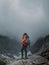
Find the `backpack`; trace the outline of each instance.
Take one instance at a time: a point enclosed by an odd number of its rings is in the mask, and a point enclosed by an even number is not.
[[[27,46],[31,44],[30,43],[29,37],[25,42],[26,47]]]

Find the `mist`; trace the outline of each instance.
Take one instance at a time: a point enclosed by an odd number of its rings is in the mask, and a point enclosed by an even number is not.
[[[11,38],[16,37],[17,38],[18,37],[20,41],[23,34],[24,33],[26,32],[26,34],[27,32],[30,37],[31,42],[32,41],[36,41],[34,40],[37,39],[39,37],[44,36],[49,34],[49,0],[0,0],[0,35],[5,35],[11,37]]]

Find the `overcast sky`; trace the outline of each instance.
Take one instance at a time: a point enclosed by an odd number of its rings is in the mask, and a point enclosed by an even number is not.
[[[49,34],[49,0],[0,0],[0,34],[5,35],[12,37],[17,37],[18,36],[20,40],[22,35],[24,32],[27,32],[30,37],[30,38],[32,41],[41,36],[43,36]]]

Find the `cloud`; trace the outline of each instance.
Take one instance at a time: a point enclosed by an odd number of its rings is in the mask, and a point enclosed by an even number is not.
[[[49,31],[48,27],[49,27],[48,23],[49,24],[48,20],[49,22],[49,14],[48,16],[49,11],[48,8],[49,10],[48,0],[0,0],[0,34],[7,35],[11,37],[14,36],[18,35],[20,39],[22,35],[24,32],[27,32],[30,36],[31,39],[36,39],[34,38],[38,37],[42,35],[45,35],[49,33],[48,29]]]

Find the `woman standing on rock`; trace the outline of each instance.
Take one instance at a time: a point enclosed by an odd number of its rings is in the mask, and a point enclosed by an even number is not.
[[[23,60],[23,51],[25,51],[25,59],[27,59],[27,48],[29,44],[30,46],[30,42],[29,37],[27,33],[24,33],[22,38],[21,45],[22,46],[21,51],[21,57]]]

